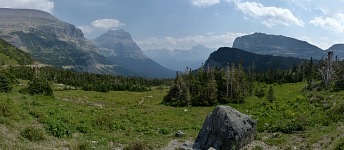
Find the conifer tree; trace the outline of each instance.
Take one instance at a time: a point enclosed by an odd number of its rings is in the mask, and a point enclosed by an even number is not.
[[[274,92],[272,86],[270,86],[268,93],[268,97],[267,98],[270,103],[272,103],[273,102],[275,98],[274,97]]]

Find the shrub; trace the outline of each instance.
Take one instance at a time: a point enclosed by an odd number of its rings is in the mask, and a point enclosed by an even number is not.
[[[46,130],[48,130],[48,132],[54,136],[59,138],[66,137],[70,137],[71,135],[71,130],[67,128],[64,124],[59,121],[55,122],[49,122],[46,127]]]
[[[344,148],[344,138],[340,139],[339,141],[334,148],[334,150],[343,150]]]
[[[24,129],[25,130],[21,132],[20,135],[26,138],[31,141],[40,141],[45,140],[45,136],[44,135],[45,133],[43,129],[37,127],[31,126],[32,127],[28,127]]]
[[[35,77],[33,80],[28,83],[28,87],[27,88],[22,90],[22,92],[26,92],[30,94],[31,95],[38,95],[43,94],[41,95],[51,96],[53,95],[53,91],[51,87],[51,85],[47,79],[43,78],[41,78]]]
[[[10,92],[12,90],[13,86],[13,85],[15,82],[16,81],[14,76],[10,73],[9,72],[4,70],[0,70],[0,92]]]
[[[144,150],[149,149],[149,148],[144,141],[138,140],[136,140],[130,143],[126,146],[125,145],[124,150]]]

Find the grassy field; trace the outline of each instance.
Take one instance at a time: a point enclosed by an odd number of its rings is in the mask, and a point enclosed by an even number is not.
[[[113,149],[117,147],[125,147],[129,149],[133,146],[141,146],[149,149],[163,147],[173,139],[183,140],[195,139],[207,114],[212,111],[214,107],[172,107],[161,104],[163,98],[168,89],[154,89],[148,92],[111,92],[105,93],[76,90],[58,90],[56,85],[53,97],[23,95],[18,92],[23,86],[18,86],[10,93],[0,94],[0,149],[49,149],[54,148],[61,149],[65,148],[80,149]],[[344,141],[344,127],[340,121],[340,117],[329,117],[328,114],[332,112],[343,103],[344,92],[306,92],[302,89],[307,85],[304,83],[273,85],[275,98],[274,102],[269,102],[266,97],[260,98],[254,96],[246,98],[244,104],[228,104],[240,111],[258,120],[256,140],[262,141],[271,146],[275,146],[284,149],[312,149],[316,148],[325,149],[330,149],[340,146]],[[175,133],[180,130],[187,135],[182,138],[175,138]],[[271,85],[262,85],[266,91]]]

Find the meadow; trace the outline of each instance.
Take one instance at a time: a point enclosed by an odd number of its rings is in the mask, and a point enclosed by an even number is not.
[[[151,91],[143,92],[114,91],[106,92],[98,92],[78,90],[67,90],[65,86],[54,84],[54,96],[32,96],[19,93],[20,89],[24,88],[27,81],[22,81],[9,93],[0,93],[0,149],[63,149],[67,148],[74,149],[112,149],[116,148],[133,149],[149,149],[165,147],[169,141],[175,139],[181,142],[195,139],[207,115],[212,111],[215,106],[207,107],[173,107],[162,104],[163,97],[168,93],[168,87],[154,87]],[[255,96],[247,97],[243,104],[228,104],[243,113],[250,115],[258,121],[256,140],[281,149],[312,149],[316,148],[325,149],[332,149],[339,148],[344,145],[344,127],[341,122],[344,111],[344,92],[313,91],[309,92],[305,91],[306,82],[288,84],[260,85],[266,93],[271,85],[274,90],[274,99],[271,103],[266,96],[259,98]],[[174,137],[177,130],[185,133],[184,137]],[[255,149],[263,148],[256,145]]]

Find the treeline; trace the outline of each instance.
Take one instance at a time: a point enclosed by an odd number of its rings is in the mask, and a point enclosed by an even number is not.
[[[293,65],[290,69],[286,69],[282,70],[283,69],[270,69],[257,73],[257,81],[266,83],[271,84],[275,83],[279,84],[288,83],[294,83],[301,82],[305,80],[315,80],[319,74],[317,72],[320,67],[320,64],[324,63],[323,62],[323,60],[319,61],[315,61],[311,58],[310,60],[306,60],[298,65]]]
[[[253,64],[245,70],[242,66],[242,61],[238,65],[232,64],[230,68],[229,64],[224,68],[214,68],[200,69],[196,72],[187,71],[185,72],[178,72],[173,85],[170,89],[168,93],[164,98],[163,103],[167,105],[176,106],[208,106],[225,103],[243,103],[245,97],[255,95],[259,97],[268,93],[264,93],[258,85],[258,83],[276,84],[293,83],[306,81],[309,85],[305,89],[312,90],[320,90],[324,89],[329,90],[344,90],[344,61],[339,61],[337,58],[333,60],[333,54],[331,51],[325,59],[315,61],[311,58],[310,60],[306,60],[298,65],[294,65],[292,68],[283,70],[277,69],[269,69],[264,71],[256,72]]]
[[[173,81],[170,79],[149,79],[138,77],[129,77],[109,75],[91,73],[83,72],[76,72],[68,70],[58,69],[51,67],[40,67],[42,68],[34,67],[19,66],[9,67],[10,72],[17,78],[28,80],[32,81],[38,73],[41,79],[43,78],[51,82],[63,84],[80,88],[87,91],[98,91],[102,92],[113,91],[138,91],[136,92],[146,91],[150,90],[152,86],[168,85]]]
[[[229,64],[225,69],[213,68],[215,69],[209,68],[206,70],[201,69],[196,72],[198,73],[192,73],[191,70],[183,73],[177,71],[177,76],[175,79],[174,84],[170,89],[168,93],[164,98],[163,102],[167,105],[176,106],[208,106],[220,103],[226,103],[230,102],[237,103],[244,103],[244,98],[253,94],[255,89],[255,72],[254,66],[247,71],[245,71],[240,63],[237,67],[233,63],[230,67]]]

